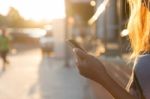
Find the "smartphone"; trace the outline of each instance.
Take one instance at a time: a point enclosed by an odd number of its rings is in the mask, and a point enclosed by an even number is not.
[[[68,42],[67,43],[73,48],[78,48],[83,51],[86,52],[86,50],[81,47],[75,40],[71,39],[70,39],[66,41]]]
[[[67,43],[73,48],[77,48],[87,53],[87,51],[80,46],[75,40],[71,39],[67,40]],[[84,60],[86,58],[80,57],[78,57],[82,60]]]

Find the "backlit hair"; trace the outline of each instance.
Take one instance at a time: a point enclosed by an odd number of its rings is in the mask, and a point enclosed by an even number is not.
[[[128,24],[128,28],[127,26],[129,32],[129,36],[133,53],[131,57],[133,58],[137,56],[142,52],[150,52],[150,12],[144,5],[144,3],[142,3],[142,0],[127,0],[129,1],[130,9],[130,16]]]

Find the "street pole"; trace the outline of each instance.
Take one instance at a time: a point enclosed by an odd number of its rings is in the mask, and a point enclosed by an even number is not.
[[[68,36],[68,0],[65,0],[65,11],[66,15],[65,20],[65,40],[67,40]],[[68,67],[69,67],[69,57],[67,44],[65,42],[65,66]]]
[[[105,17],[104,18],[105,22],[104,20],[104,27],[105,25],[104,30],[104,43],[105,53],[106,55],[108,50],[107,47],[107,42],[108,36],[107,38],[108,33],[107,28],[108,30],[107,25],[108,25],[107,22],[107,6],[104,14]]]
[[[121,52],[122,46],[122,42],[120,34],[122,29],[122,13],[123,9],[122,11],[123,3],[122,2],[124,1],[120,0],[116,3],[119,3],[117,5],[118,13],[118,17],[117,15],[119,22],[118,21],[119,25],[119,30],[118,28],[119,36],[118,34],[119,47],[118,46],[119,50],[118,48],[119,56],[122,56]]]

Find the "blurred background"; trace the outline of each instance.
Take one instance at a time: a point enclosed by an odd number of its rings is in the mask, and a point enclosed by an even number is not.
[[[8,56],[9,64],[6,65],[6,69],[7,70],[3,71],[3,62],[1,58],[0,63],[0,99],[114,99],[101,85],[99,85],[95,82],[85,78],[80,75],[74,61],[75,60],[71,49],[65,41],[69,39],[73,39],[76,41],[85,49],[91,54],[95,56],[101,60],[105,65],[106,63],[106,68],[111,76],[115,80],[123,87],[125,87],[131,74],[132,64],[127,64],[130,51],[130,45],[128,39],[128,32],[126,29],[127,24],[129,15],[129,8],[128,4],[126,0],[0,0],[0,25],[1,35],[4,28],[7,33],[11,38],[10,43],[10,50]]]

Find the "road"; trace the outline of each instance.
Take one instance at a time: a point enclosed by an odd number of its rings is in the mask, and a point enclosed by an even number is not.
[[[91,88],[88,83],[87,79],[84,78],[80,76],[78,72],[74,66],[69,67],[69,68],[64,67],[64,62],[62,59],[58,59],[54,57],[42,57],[40,51],[40,49],[36,48],[37,49],[32,49],[17,53],[9,56],[10,64],[5,72],[0,72],[0,99],[94,99],[94,97]],[[1,61],[0,63],[0,67],[2,65]]]
[[[36,49],[25,52],[21,52],[17,54],[11,55],[9,56],[10,64],[7,68],[6,72],[1,72],[0,79],[0,99],[30,99],[31,95],[32,96],[30,91],[37,82],[38,77],[37,72],[38,74],[38,66],[41,60],[40,53],[39,55],[39,50]]]

